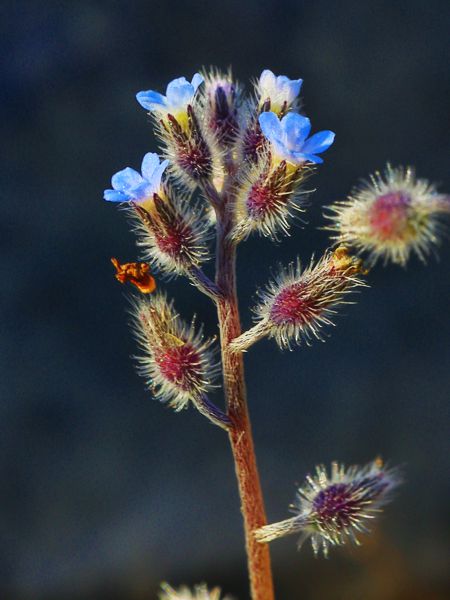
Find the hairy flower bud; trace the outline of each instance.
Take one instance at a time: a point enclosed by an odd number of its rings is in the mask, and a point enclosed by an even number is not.
[[[161,121],[161,136],[167,147],[167,153],[171,160],[173,173],[181,181],[190,186],[199,182],[210,179],[213,173],[213,160],[210,148],[204,136],[196,114],[192,106],[188,104],[187,111],[187,127],[184,129],[177,119],[171,114],[168,115],[167,121]]]
[[[292,344],[301,344],[303,340],[309,345],[313,337],[322,341],[321,326],[333,324],[330,318],[335,312],[334,307],[339,304],[346,303],[345,298],[355,287],[366,285],[357,277],[358,273],[363,273],[361,261],[349,256],[346,247],[339,247],[333,252],[328,251],[317,263],[312,263],[303,271],[299,261],[282,270],[275,281],[271,282],[262,294],[262,300],[254,310],[258,322],[255,326],[232,341],[230,347],[235,351],[244,351],[254,343],[264,337],[274,338],[281,348],[291,348]]]
[[[141,373],[146,379],[156,398],[167,403],[177,411],[185,408],[190,400],[195,404],[202,402],[205,394],[214,386],[213,381],[217,373],[217,366],[214,361],[211,349],[214,339],[205,340],[201,328],[196,333],[193,322],[189,325],[183,322],[173,308],[173,303],[169,303],[164,295],[160,293],[148,299],[140,297],[136,300],[133,311],[135,332],[143,352],[142,356],[138,358]]]
[[[220,600],[221,593],[219,588],[215,588],[210,591],[209,592],[205,584],[196,585],[192,593],[187,587],[183,586],[176,590],[166,583],[161,584],[162,592],[160,593],[159,600]],[[230,600],[230,597],[224,597],[223,600]]]
[[[363,467],[352,466],[347,468],[342,464],[332,463],[330,477],[323,465],[317,466],[315,476],[308,476],[304,485],[298,489],[296,501],[291,508],[297,514],[289,519],[262,527],[255,532],[256,539],[260,542],[268,542],[286,535],[300,533],[299,549],[306,539],[310,538],[315,556],[321,551],[327,557],[330,546],[344,545],[348,540],[359,545],[356,535],[360,532],[368,532],[365,522],[373,518],[380,512],[380,508],[390,499],[392,490],[399,485],[400,479],[395,470],[384,468],[380,458]]]
[[[294,167],[283,161],[274,167],[270,167],[270,156],[261,156],[258,163],[244,176],[236,197],[236,224],[232,235],[235,240],[245,239],[251,232],[256,231],[265,236],[276,238],[279,232],[288,234],[291,222],[296,212],[302,211],[301,199],[308,193],[300,189],[301,184],[313,173],[312,168],[304,165]]]
[[[208,259],[208,242],[210,234],[208,228],[208,224],[202,209],[195,205],[182,199],[172,197],[171,189],[166,185],[160,194],[154,194],[151,203],[147,202],[146,208],[134,203],[130,212],[132,216],[138,238],[138,244],[144,251],[144,259],[154,263],[164,272],[175,274],[183,274]]]
[[[426,257],[439,242],[442,229],[441,216],[450,213],[450,197],[438,194],[434,186],[425,180],[416,178],[412,168],[393,168],[388,165],[383,176],[378,173],[371,177],[370,182],[365,182],[351,194],[347,200],[331,205],[329,217],[333,223],[327,228],[336,232],[335,239],[352,246],[361,252],[368,252],[370,264],[375,264],[380,257],[385,263],[389,261],[404,266],[413,252],[423,261]]]
[[[238,111],[240,104],[240,97],[239,90],[230,73],[226,75],[214,70],[211,74],[205,75],[204,98],[204,102],[205,118],[207,126],[216,138],[220,146],[228,147],[234,143],[239,132]]]

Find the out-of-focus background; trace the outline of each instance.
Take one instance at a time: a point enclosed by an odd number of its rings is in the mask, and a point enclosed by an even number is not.
[[[0,468],[0,598],[7,600],[154,600],[160,581],[217,584],[240,600],[248,599],[242,529],[231,458],[225,435],[190,409],[178,415],[151,399],[130,358],[136,347],[128,328],[126,291],[114,280],[110,257],[134,260],[134,240],[121,213],[101,199],[113,173],[127,165],[137,168],[145,151],[156,149],[148,118],[133,96],[140,89],[162,90],[173,77],[192,74],[203,65],[232,66],[236,77],[244,83],[269,67],[276,73],[305,78],[301,97],[315,128],[337,131],[336,141],[314,181],[316,188],[308,214],[309,225],[277,246],[264,239],[253,239],[240,247],[239,275],[243,321],[248,327],[255,290],[267,280],[271,266],[299,255],[305,260],[328,245],[321,206],[345,196],[358,180],[386,164],[415,164],[419,175],[440,183],[449,192],[450,5],[447,0],[304,2],[299,0],[135,1],[3,1],[0,9],[2,78],[0,243],[1,247]],[[448,242],[427,267],[413,259],[406,269],[377,267],[370,275],[371,288],[361,292],[356,305],[345,307],[327,343],[282,354],[272,342],[259,343],[246,357],[250,407],[269,519],[285,518],[298,481],[319,462],[366,463],[378,454],[403,467],[405,483],[361,549],[335,551],[329,560],[314,560],[308,544],[297,554],[294,538],[273,543],[272,553],[279,600],[442,600],[448,596],[449,487],[450,249]],[[183,280],[159,285],[176,297],[178,310],[187,317],[197,312],[211,334],[216,328],[211,303]]]

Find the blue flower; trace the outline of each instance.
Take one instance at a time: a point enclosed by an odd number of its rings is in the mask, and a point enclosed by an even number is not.
[[[143,158],[141,170],[142,176],[135,170],[128,167],[118,172],[113,176],[111,181],[113,189],[104,190],[104,199],[113,202],[127,202],[129,201],[142,202],[151,197],[160,189],[162,174],[170,162],[167,160],[160,162],[158,154],[154,153],[147,153]]]
[[[277,76],[270,70],[266,69],[261,74],[259,80],[260,103],[264,103],[269,98],[271,101],[271,110],[278,112],[282,108],[285,102],[288,106],[292,104],[298,95],[303,81],[302,79],[292,80],[283,75]]]
[[[316,155],[322,153],[330,147],[334,140],[335,134],[330,131],[321,131],[308,138],[311,127],[310,120],[306,117],[294,112],[289,113],[280,120],[274,112],[264,112],[259,117],[259,121],[263,134],[271,144],[275,155],[279,158],[293,164],[297,165],[307,161],[315,163],[322,163],[323,159]]]
[[[151,90],[138,92],[136,98],[143,108],[151,112],[158,112],[169,113],[175,115],[179,112],[185,111],[188,105],[192,103],[194,97],[198,87],[204,80],[200,73],[195,73],[190,84],[185,77],[175,79],[168,84],[166,91],[166,96]]]

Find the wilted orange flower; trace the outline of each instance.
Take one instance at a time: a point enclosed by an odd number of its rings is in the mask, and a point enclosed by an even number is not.
[[[121,283],[129,282],[136,286],[142,293],[148,294],[153,292],[156,288],[156,284],[155,280],[150,273],[150,269],[148,263],[138,262],[125,263],[121,264],[115,257],[110,259],[116,270],[115,278]]]

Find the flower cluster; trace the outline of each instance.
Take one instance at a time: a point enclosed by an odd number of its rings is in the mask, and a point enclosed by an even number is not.
[[[450,199],[424,180],[417,179],[411,169],[389,168],[355,190],[345,201],[335,203],[329,210],[335,245],[303,268],[299,260],[280,270],[278,276],[261,291],[253,327],[241,334],[236,294],[235,259],[238,245],[254,233],[275,239],[288,234],[297,215],[305,210],[305,182],[319,169],[325,152],[332,146],[336,135],[328,129],[311,134],[311,120],[300,112],[302,79],[291,79],[264,69],[248,97],[229,72],[195,73],[191,80],[181,77],[169,82],[165,94],[152,90],[138,92],[137,101],[152,116],[161,145],[160,154],[150,152],[144,155],[140,173],[128,166],[112,176],[112,188],[104,191],[104,200],[120,205],[131,219],[141,255],[137,261],[122,263],[112,258],[117,281],[134,285],[137,296],[133,301],[133,325],[143,354],[138,359],[140,371],[156,398],[178,411],[192,405],[213,423],[228,431],[241,485],[243,512],[246,520],[247,548],[262,571],[250,575],[253,597],[272,597],[268,550],[258,544],[295,532],[311,540],[315,554],[357,539],[400,481],[397,474],[377,460],[362,468],[332,464],[330,475],[321,465],[299,490],[292,518],[254,530],[256,514],[261,524],[263,512],[246,408],[241,353],[263,337],[273,338],[282,349],[322,339],[322,327],[331,325],[337,306],[348,303],[349,294],[365,284],[362,275],[368,274],[358,254],[366,252],[371,265],[380,258],[404,265],[413,252],[423,259],[439,241],[442,214],[450,214]],[[214,302],[218,312],[226,409],[222,412],[207,396],[215,386],[218,368],[213,347],[215,339],[205,339],[202,329],[181,319],[153,276],[155,268],[167,276],[183,275]],[[163,583],[160,600],[220,600],[220,590],[199,585],[192,591],[185,587],[176,590]],[[213,252],[209,244],[216,230],[216,274],[211,277],[202,269]],[[255,592],[265,581],[267,594]]]
[[[404,266],[413,252],[423,261],[435,246],[439,243],[443,228],[442,215],[450,215],[450,197],[437,193],[435,186],[423,179],[416,179],[413,168],[393,168],[388,165],[384,175],[377,173],[367,182],[356,188],[347,200],[333,204],[329,216],[332,221],[331,230],[336,232],[336,240],[355,247],[359,251],[368,253],[370,262],[374,264],[379,259],[388,260]]]
[[[331,472],[330,476],[323,465],[317,466],[315,476],[308,475],[305,484],[298,489],[296,501],[291,507],[296,516],[289,519],[262,527],[254,533],[259,542],[268,542],[287,535],[300,534],[299,547],[310,537],[315,556],[321,550],[326,557],[330,547],[343,545],[349,540],[358,545],[357,533],[368,532],[366,523],[380,513],[380,509],[391,497],[391,492],[400,484],[400,478],[395,470],[384,467],[380,458],[363,467],[352,466],[347,468],[343,465],[335,462],[331,464]]]

